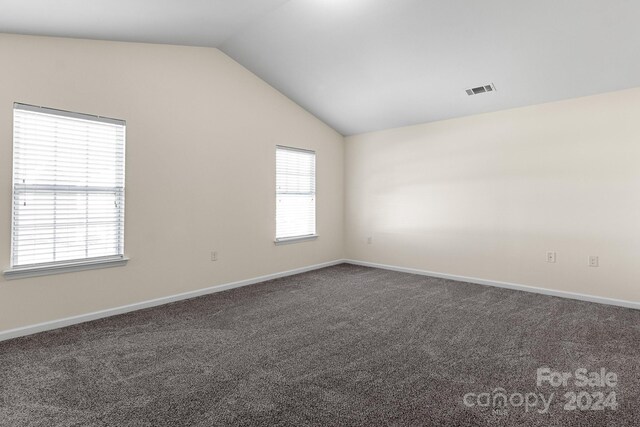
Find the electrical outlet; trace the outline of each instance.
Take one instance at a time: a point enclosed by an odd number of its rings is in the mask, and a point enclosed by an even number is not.
[[[368,245],[372,244],[372,237],[367,237],[367,243]]]
[[[211,261],[217,261],[218,259],[218,255],[217,251],[212,251],[211,254]]]
[[[597,256],[589,256],[589,267],[599,267],[599,257]]]
[[[556,252],[552,251],[548,251],[546,255],[546,261],[549,263],[556,263]]]

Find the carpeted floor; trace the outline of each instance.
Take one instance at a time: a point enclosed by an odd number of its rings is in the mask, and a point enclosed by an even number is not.
[[[356,266],[347,264],[1,343],[0,344],[0,426],[274,426],[639,426],[640,418],[640,311]],[[598,371],[602,368],[617,375],[617,383],[582,387],[575,385],[575,370]],[[566,386],[536,385],[537,368],[571,373]],[[578,407],[572,411],[571,395],[582,393]],[[496,388],[504,388],[505,403]],[[542,399],[550,402],[546,413]]]

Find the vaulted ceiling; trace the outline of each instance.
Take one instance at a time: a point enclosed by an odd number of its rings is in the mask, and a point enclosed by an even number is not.
[[[0,32],[217,47],[343,134],[347,135],[474,114],[640,86],[640,2],[633,0],[482,0],[91,0],[3,0],[0,4]],[[468,96],[464,89],[489,83],[495,83],[496,92]]]

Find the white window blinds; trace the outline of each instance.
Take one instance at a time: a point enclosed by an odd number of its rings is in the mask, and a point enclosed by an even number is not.
[[[123,121],[18,104],[14,104],[14,113],[12,256],[12,267],[65,264],[71,262],[104,259],[122,259],[124,252],[124,189],[125,125]]]
[[[316,188],[315,153],[311,151],[279,146],[276,149],[276,241],[309,236],[316,235]]]

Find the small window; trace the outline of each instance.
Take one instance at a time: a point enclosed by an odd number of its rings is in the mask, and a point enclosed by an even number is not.
[[[11,268],[46,267],[123,259],[124,255],[125,139],[125,125],[124,121],[19,104],[14,104],[13,187],[12,240]]]
[[[315,152],[300,149],[278,146],[276,150],[276,243],[315,237],[316,233],[316,175],[315,171],[316,159]]]

